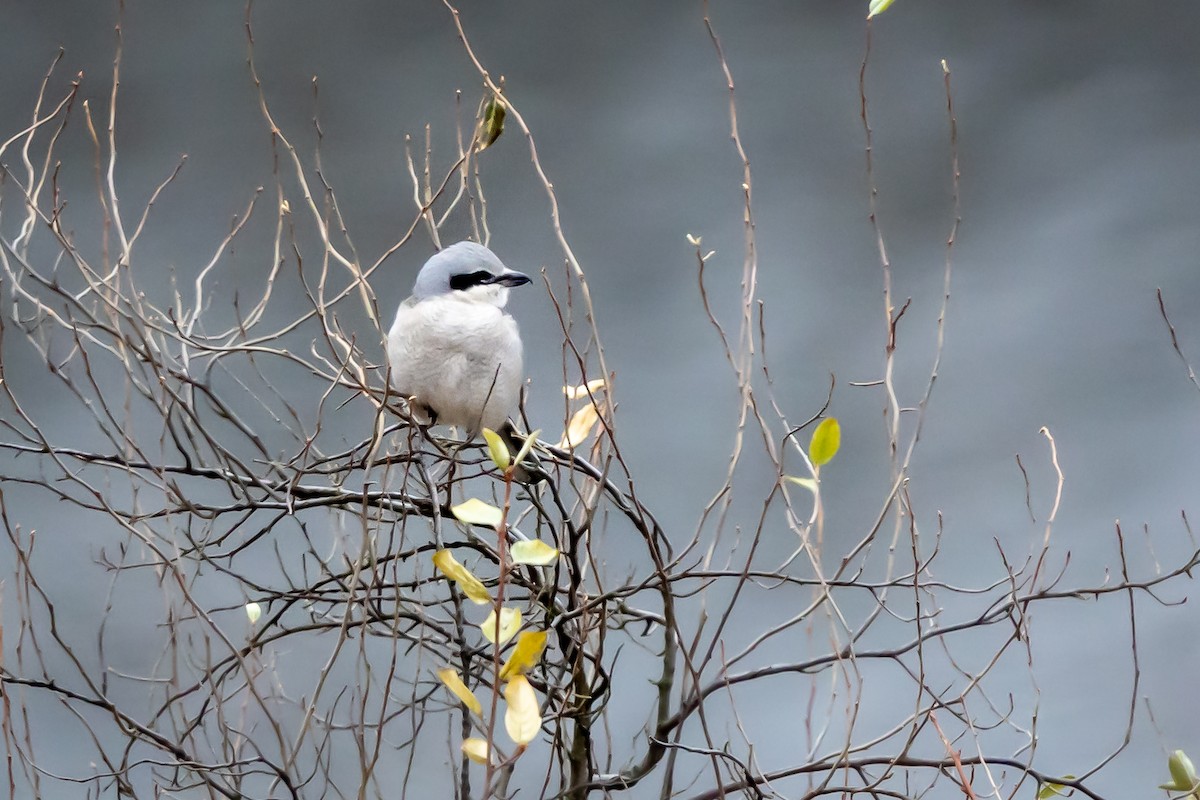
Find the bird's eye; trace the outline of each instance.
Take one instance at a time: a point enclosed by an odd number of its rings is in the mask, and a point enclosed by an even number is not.
[[[484,270],[479,270],[471,273],[452,275],[450,278],[450,288],[453,290],[465,290],[477,285],[486,285],[492,282],[495,276],[491,272]]]

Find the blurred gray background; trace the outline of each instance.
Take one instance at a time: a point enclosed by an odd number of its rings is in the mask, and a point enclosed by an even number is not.
[[[1113,523],[1120,518],[1143,576],[1154,571],[1149,545],[1165,564],[1189,550],[1180,511],[1194,512],[1200,461],[1200,397],[1173,351],[1154,296],[1160,286],[1184,347],[1200,360],[1197,187],[1200,167],[1200,6],[1187,2],[934,3],[901,0],[875,24],[867,82],[882,228],[895,271],[896,296],[913,300],[901,326],[897,384],[904,404],[915,405],[928,378],[952,206],[949,137],[940,59],[950,64],[959,126],[962,214],[941,372],[913,472],[912,495],[924,529],[946,520],[940,578],[958,584],[985,584],[999,575],[994,538],[1019,556],[1040,538],[1054,494],[1044,425],[1054,434],[1067,482],[1053,537],[1057,554],[1070,550],[1069,583],[1098,585],[1117,563]],[[617,423],[642,496],[684,538],[722,477],[737,401],[732,377],[701,306],[690,233],[716,252],[706,274],[716,313],[734,326],[741,270],[741,167],[728,138],[727,92],[698,2],[539,3],[515,1],[460,6],[471,44],[526,118],[561,203],[564,230],[590,279],[619,406]],[[742,137],[751,161],[768,351],[779,397],[791,419],[802,420],[821,407],[832,372],[838,381],[831,412],[843,422],[844,451],[824,473],[830,545],[855,543],[875,515],[888,482],[881,392],[847,384],[879,378],[883,361],[882,281],[871,225],[857,82],[865,47],[864,2],[714,2],[709,9],[735,78]],[[360,255],[370,262],[408,227],[413,211],[402,141],[432,125],[446,166],[460,88],[465,116],[473,115],[481,85],[440,2],[285,2],[255,5],[256,57],[277,121],[302,152],[311,155],[315,112],[325,133],[321,156]],[[246,65],[244,10],[239,3],[130,0],[125,6],[118,168],[125,203],[136,209],[186,152],[185,171],[157,205],[140,260],[188,276],[205,263],[258,186],[272,187],[270,144]],[[1128,636],[1118,602],[1063,610],[1075,615],[1036,652],[1041,701],[1039,762],[1048,770],[1078,772],[1117,745],[1128,703]],[[12,135],[28,121],[39,81],[59,46],[67,51],[54,86],[83,71],[82,97],[105,109],[114,47],[115,3],[8,0],[0,33],[0,136]],[[1142,694],[1151,698],[1161,739],[1141,710],[1128,769],[1106,773],[1100,788],[1113,797],[1142,793],[1165,779],[1164,748],[1200,750],[1196,729],[1197,615],[1187,607],[1164,614],[1141,599]],[[512,128],[482,160],[494,248],[510,267],[561,276],[562,262],[524,140]],[[515,293],[512,306],[526,336],[533,423],[556,431],[562,413],[559,337],[549,297],[540,289]],[[72,226],[83,243],[97,231],[87,141],[75,135],[61,155],[82,159],[65,179]],[[380,298],[399,303],[432,245],[420,233],[371,282]],[[236,243],[220,286],[250,285],[269,266],[269,224]],[[1036,522],[1031,522],[1016,453],[1029,469]],[[752,464],[742,480],[771,479]],[[776,556],[795,544],[780,530]]]

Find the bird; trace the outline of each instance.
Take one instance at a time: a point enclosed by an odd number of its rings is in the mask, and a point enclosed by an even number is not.
[[[516,409],[524,377],[522,343],[516,320],[504,310],[510,289],[531,283],[529,276],[510,269],[486,246],[465,240],[442,249],[429,258],[418,273],[411,295],[400,304],[386,340],[392,387],[433,423],[463,428],[469,441],[487,427],[500,433],[512,444],[510,414]]]

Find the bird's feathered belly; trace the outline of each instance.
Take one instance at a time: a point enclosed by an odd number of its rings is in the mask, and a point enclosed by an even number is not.
[[[515,321],[495,305],[435,298],[400,309],[388,338],[388,353],[394,388],[405,397],[412,397],[435,413],[439,423],[463,427],[473,436],[481,427],[500,428],[517,405],[523,371],[520,339]]]

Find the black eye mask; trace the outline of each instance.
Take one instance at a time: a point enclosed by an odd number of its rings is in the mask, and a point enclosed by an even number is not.
[[[494,274],[485,270],[480,270],[467,274],[452,275],[449,282],[450,289],[460,291],[476,286],[485,285],[497,285],[509,288],[526,284],[531,282],[529,277],[519,272],[509,271],[499,275]]]
[[[491,272],[484,270],[479,270],[471,273],[452,275],[450,278],[449,285],[452,290],[465,290],[475,286],[484,285],[488,285],[494,282],[496,277]]]

